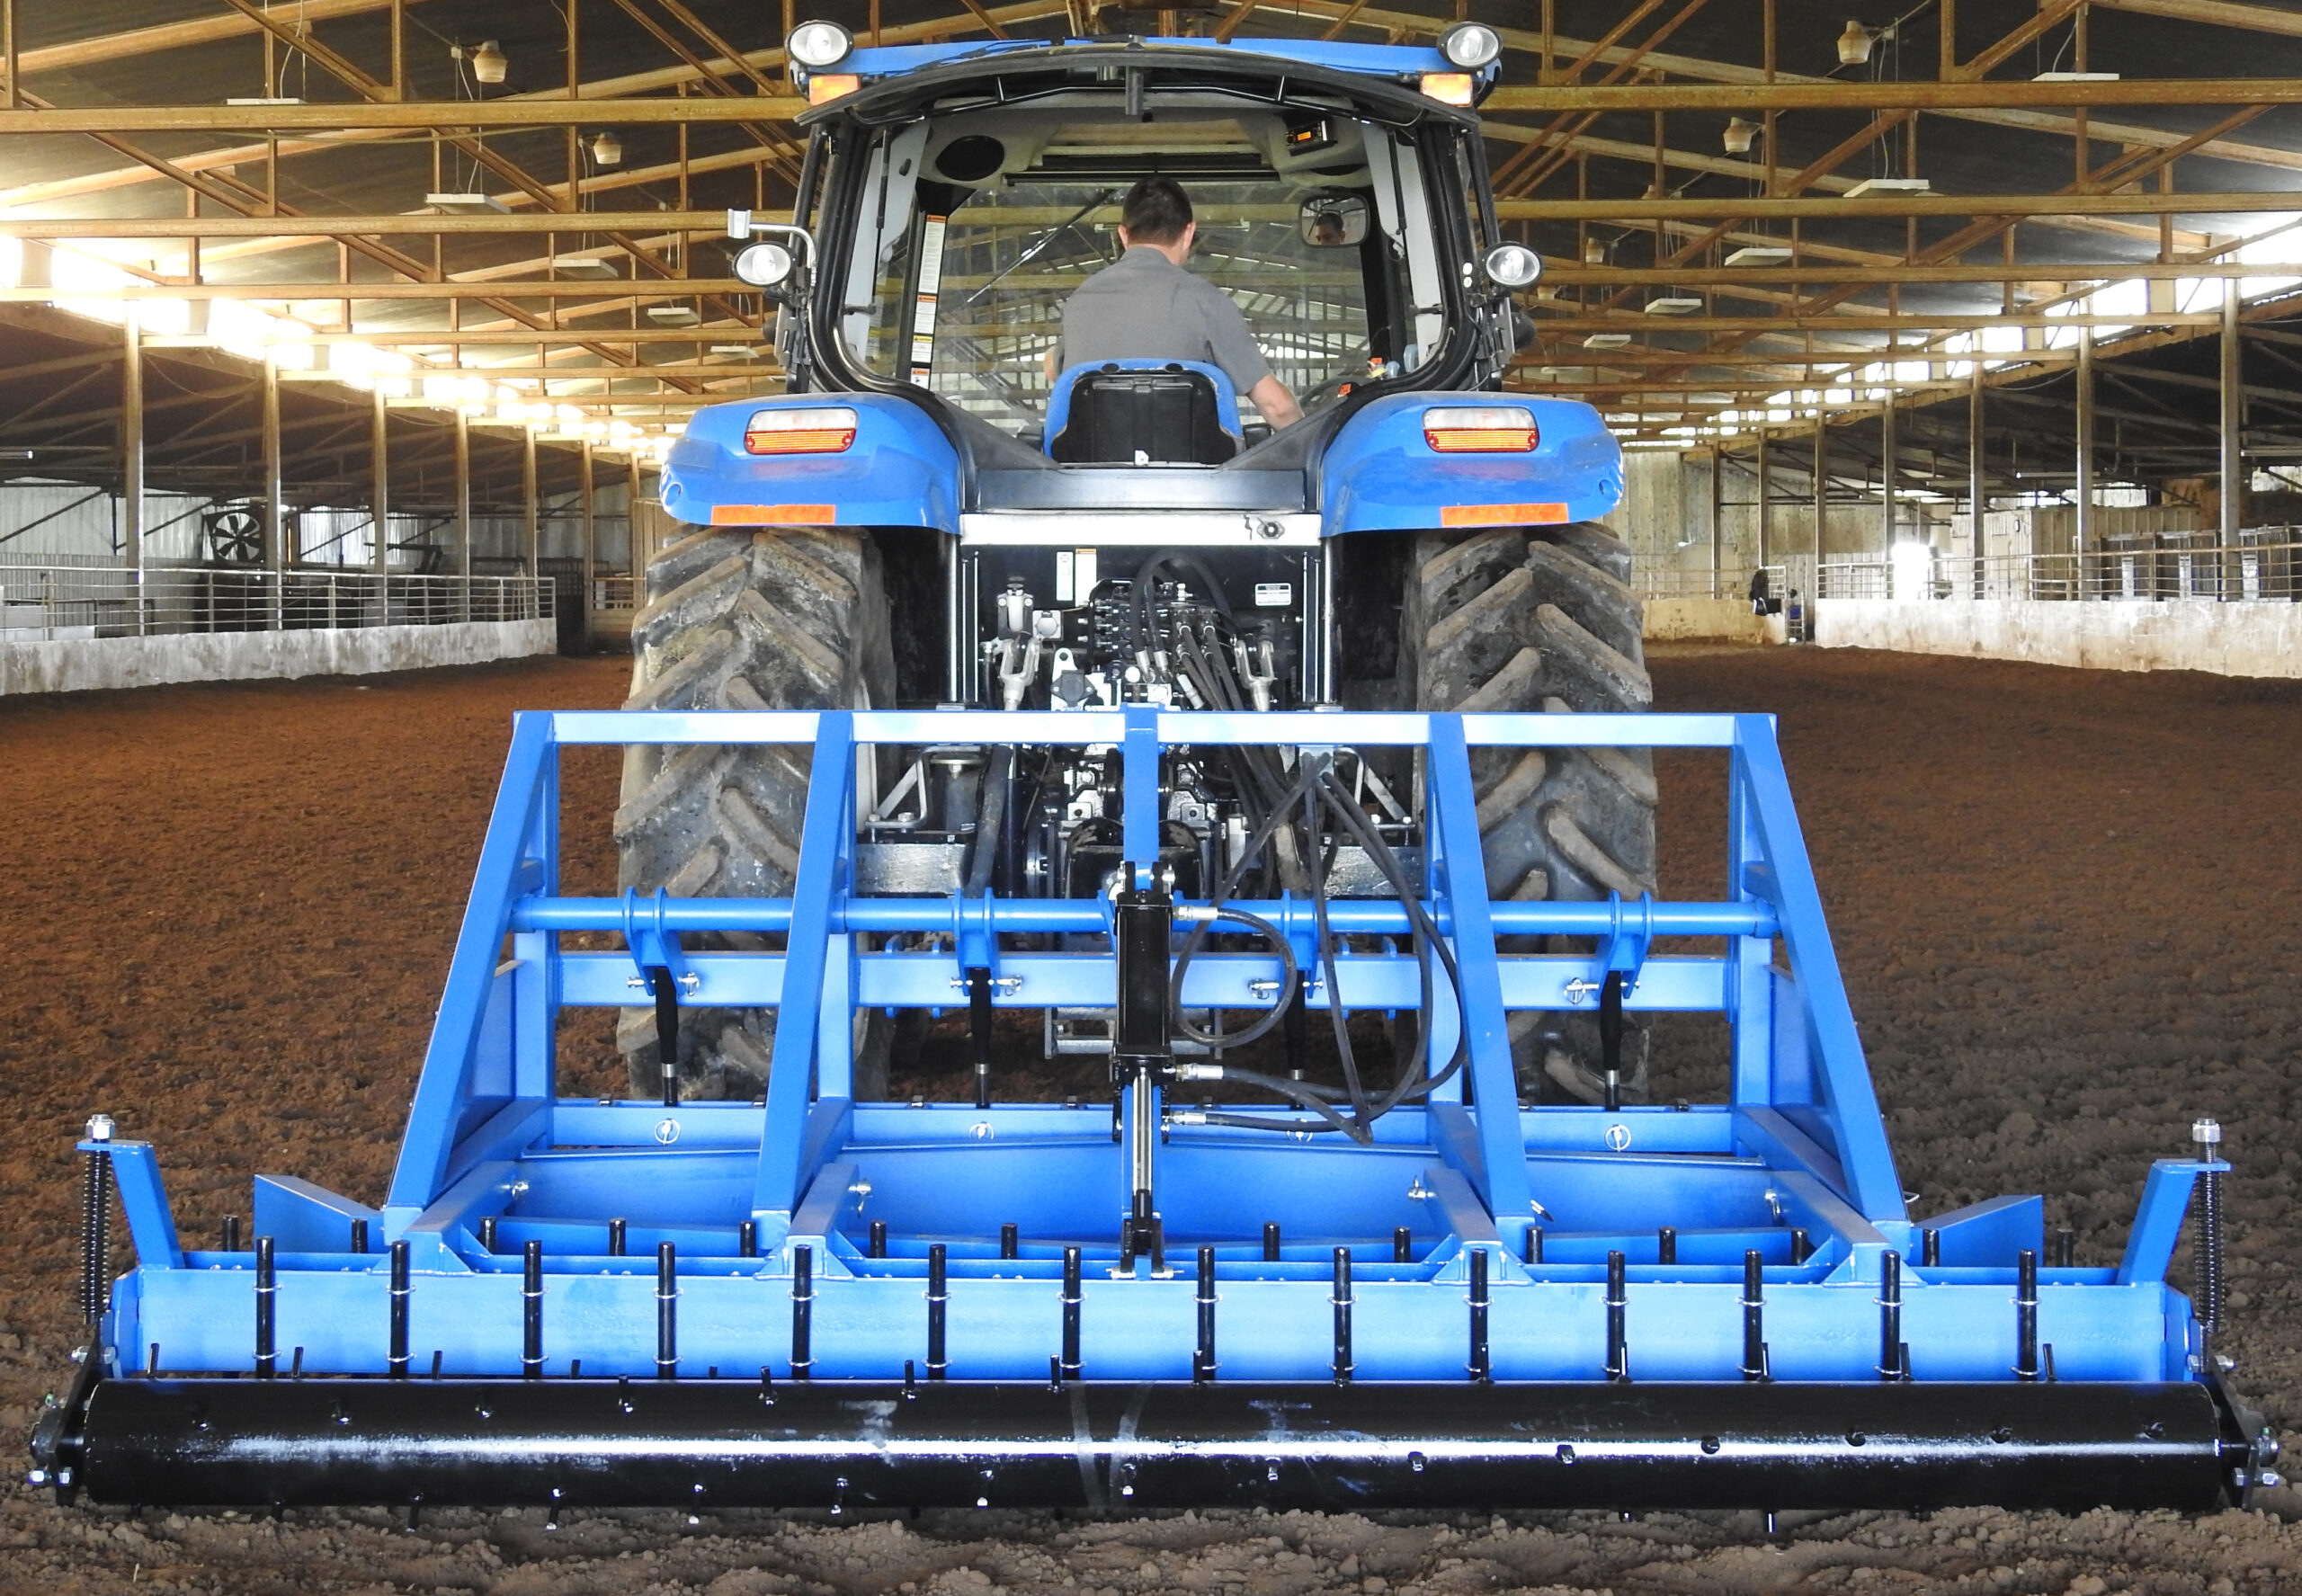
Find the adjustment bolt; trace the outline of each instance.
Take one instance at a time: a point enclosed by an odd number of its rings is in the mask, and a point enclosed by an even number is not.
[[[101,1114],[92,1115],[86,1122],[85,1132],[87,1139],[95,1142],[110,1142],[115,1128],[113,1119],[108,1115]]]
[[[2218,1146],[2223,1138],[2222,1129],[2217,1121],[2209,1118],[2200,1118],[2193,1121],[2190,1133],[2193,1143],[2201,1147],[2209,1148]]]
[[[2258,1485],[2266,1488],[2273,1488],[2280,1485],[2284,1483],[2281,1476],[2274,1470],[2262,1469],[2257,1471],[2256,1481]]]

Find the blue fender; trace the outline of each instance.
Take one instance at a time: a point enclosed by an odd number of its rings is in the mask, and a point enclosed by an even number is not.
[[[1327,447],[1323,466],[1323,534],[1494,524],[1541,524],[1593,520],[1614,509],[1624,491],[1621,448],[1590,405],[1519,393],[1422,393],[1387,396],[1367,405],[1344,423]],[[1519,406],[1533,411],[1538,432],[1537,448],[1528,453],[1440,454],[1423,437],[1423,414],[1432,408],[1468,406]]]
[[[891,396],[864,393],[776,396],[700,408],[667,458],[661,484],[665,511],[681,522],[700,525],[825,524],[931,528],[956,534],[959,528],[960,465],[950,440],[917,406]],[[763,410],[835,407],[854,410],[857,433],[848,450],[834,454],[753,456],[744,441],[751,417]]]

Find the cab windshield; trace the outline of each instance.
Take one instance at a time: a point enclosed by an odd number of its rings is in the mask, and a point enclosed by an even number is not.
[[[1193,201],[1198,238],[1186,267],[1220,286],[1241,309],[1278,378],[1308,407],[1333,398],[1346,385],[1411,372],[1434,355],[1445,334],[1444,298],[1420,156],[1412,143],[1340,111],[1241,110],[1235,102],[1214,108],[1172,108],[1137,122],[1092,105],[960,116],[858,133],[841,154],[861,166],[838,333],[847,361],[875,377],[919,385],[1012,434],[1035,439],[1044,423],[1064,300],[1119,254],[1120,199],[1138,178],[1161,173],[1179,181]],[[1258,421],[1241,396],[1243,425]]]

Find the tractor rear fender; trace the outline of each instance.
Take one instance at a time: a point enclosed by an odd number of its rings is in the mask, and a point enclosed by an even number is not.
[[[959,527],[960,463],[949,437],[922,408],[902,398],[871,392],[777,396],[700,409],[669,454],[663,475],[662,501],[665,511],[679,521],[700,525],[843,525],[930,528],[955,533]],[[784,438],[824,445],[812,452],[754,453],[746,441],[754,429],[754,417],[806,411],[844,411],[853,415],[852,437],[834,449],[842,425],[811,426]]]
[[[1344,421],[1326,448],[1323,464],[1324,534],[1497,524],[1527,525],[1593,521],[1612,510],[1623,495],[1622,451],[1593,408],[1582,403],[1513,393],[1411,393],[1376,398]],[[1531,412],[1538,437],[1529,451],[1444,453],[1424,436],[1427,412],[1464,408],[1520,408]]]

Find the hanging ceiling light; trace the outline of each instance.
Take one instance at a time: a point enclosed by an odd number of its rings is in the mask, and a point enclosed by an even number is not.
[[[602,130],[594,137],[589,147],[595,165],[603,167],[618,166],[622,161],[623,149],[620,140],[611,130]]]
[[[1842,66],[1859,66],[1869,62],[1875,36],[1857,21],[1848,20],[1844,30],[1836,40],[1838,59]]]
[[[468,57],[475,79],[481,85],[491,85],[502,84],[505,79],[508,65],[508,59],[495,40],[483,41]]]
[[[1595,237],[1588,237],[1584,242],[1583,249],[1583,258],[1585,263],[1591,265],[1602,265],[1607,263],[1608,251],[1606,243]]]
[[[1751,152],[1760,129],[1758,125],[1738,116],[1731,117],[1723,132],[1723,146],[1727,154],[1746,155]]]

